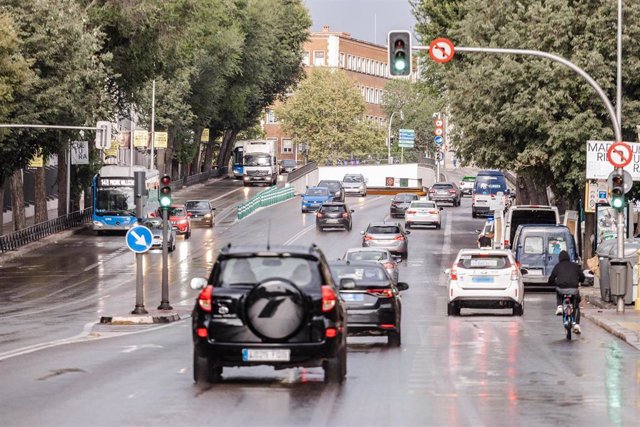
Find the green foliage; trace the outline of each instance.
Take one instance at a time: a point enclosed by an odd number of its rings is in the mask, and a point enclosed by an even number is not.
[[[295,142],[309,144],[309,158],[321,163],[348,158],[352,155],[362,157],[366,155],[378,156],[385,151],[385,129],[363,120],[366,108],[363,98],[355,83],[344,71],[318,68],[313,70],[307,79],[302,82],[295,92],[276,112],[283,125],[285,132],[292,136]]]
[[[548,60],[529,57],[457,52],[453,62],[432,68],[442,74],[446,82],[446,100],[450,106],[459,158],[482,167],[509,169],[528,177],[542,188],[549,185],[561,199],[576,200],[581,196],[585,178],[585,148],[587,139],[613,140],[612,125],[604,106],[591,87],[580,77],[566,67]],[[422,21],[418,27],[427,41],[447,27],[446,35],[462,46],[498,47],[540,50],[556,54],[569,60],[585,70],[603,87],[610,99],[615,99],[615,36],[617,6],[615,2],[595,2],[588,0],[527,0],[516,2],[509,0],[468,0],[464,2],[444,2],[457,10],[452,14],[446,14],[431,22],[424,20],[428,16],[436,16],[438,7],[435,2],[425,0],[417,7]],[[636,43],[640,30],[640,4],[625,2],[623,79],[624,83],[623,116],[623,134],[625,140],[636,140],[635,127],[640,118],[638,95],[640,91],[640,46]]]

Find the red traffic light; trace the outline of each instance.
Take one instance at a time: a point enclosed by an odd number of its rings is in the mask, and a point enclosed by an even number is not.
[[[160,180],[160,183],[164,186],[170,185],[171,181],[171,177],[168,175],[163,175]]]
[[[395,43],[394,47],[397,49],[404,49],[405,45],[404,41],[400,39],[399,39],[395,41]]]

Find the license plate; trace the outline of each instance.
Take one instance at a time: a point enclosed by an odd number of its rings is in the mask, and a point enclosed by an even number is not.
[[[341,293],[341,296],[344,301],[350,302],[354,302],[363,301],[365,297],[361,294],[353,293]]]
[[[246,349],[242,349],[242,355],[243,361],[290,361],[290,349]]]
[[[494,278],[493,277],[481,276],[476,276],[472,277],[472,283],[492,283],[494,282]]]
[[[341,221],[337,219],[327,219],[326,222],[329,223],[338,223]]]
[[[542,270],[527,269],[527,275],[534,276],[542,276]]]

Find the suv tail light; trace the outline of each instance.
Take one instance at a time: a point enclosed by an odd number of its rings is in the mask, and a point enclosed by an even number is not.
[[[456,193],[456,190],[455,189],[451,189],[450,188],[449,193],[454,194]]]
[[[450,272],[450,279],[453,280],[458,280],[457,272],[457,268],[455,264],[454,264],[451,269]]]
[[[319,212],[315,215],[317,215],[317,218],[323,218],[324,214],[323,216],[323,213]]]
[[[512,281],[516,281],[518,278],[518,270],[516,265],[512,265],[511,268],[511,279]]]
[[[408,214],[415,214],[416,212],[416,210],[410,209],[405,212]]]
[[[393,297],[393,292],[391,288],[371,288],[373,289],[368,289],[367,292],[368,293],[374,296],[379,297],[389,298]]]
[[[507,239],[506,238],[503,242],[505,248],[507,248],[509,245],[509,240]]]
[[[344,212],[343,214],[342,212],[342,218],[347,219],[348,219],[348,213]]]
[[[395,267],[395,263],[391,262],[388,262],[384,263],[384,268],[387,269],[394,269]]]
[[[208,312],[212,312],[212,302],[213,286],[208,284],[201,292],[198,298],[198,304],[203,311]]]
[[[405,237],[402,235],[400,235],[394,238],[396,239],[393,240],[405,240]]]
[[[429,193],[436,193],[436,190],[435,189],[431,189],[430,188]]]
[[[364,238],[365,241],[374,240],[372,239],[374,238],[369,235],[365,235]]]
[[[428,214],[435,215],[433,214],[438,214],[438,211],[436,210],[430,210],[429,209]]]
[[[334,309],[336,305],[337,298],[335,293],[331,287],[332,286],[324,285],[322,287],[322,312],[328,312]]]

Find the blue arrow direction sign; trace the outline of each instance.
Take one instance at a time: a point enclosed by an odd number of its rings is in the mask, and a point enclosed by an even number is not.
[[[441,146],[443,143],[443,137],[441,136],[434,136],[434,142],[437,146]]]
[[[126,234],[126,244],[130,250],[136,253],[143,253],[149,250],[153,242],[153,236],[151,231],[147,226],[138,225],[128,230]]]

